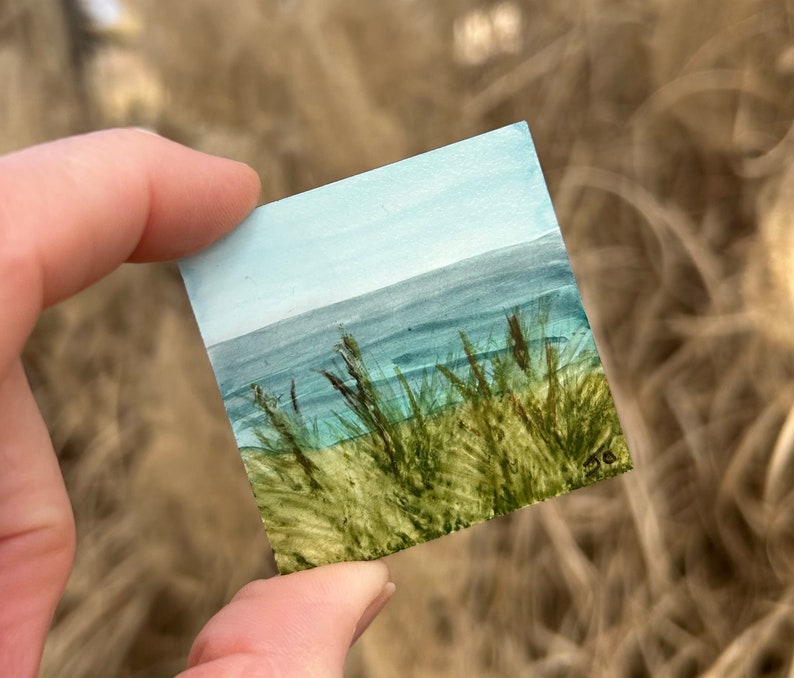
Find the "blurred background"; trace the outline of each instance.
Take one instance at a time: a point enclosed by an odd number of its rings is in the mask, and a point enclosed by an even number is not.
[[[399,593],[351,653],[348,678],[531,676],[794,676],[794,28],[793,0],[380,0],[191,0],[4,0],[0,8],[0,152],[53,138],[114,125],[141,125],[196,148],[250,162],[263,177],[263,202],[279,198],[515,121],[528,119],[623,416],[636,466],[635,472],[388,558]],[[274,573],[260,522],[179,276],[173,265],[124,267],[95,288],[46,313],[29,344],[25,364],[54,439],[75,508],[79,540],[76,567],[48,638],[42,676],[169,676],[181,669],[195,632],[245,581]]]

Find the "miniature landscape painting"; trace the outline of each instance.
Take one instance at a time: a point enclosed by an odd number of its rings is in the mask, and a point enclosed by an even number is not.
[[[206,251],[181,262],[182,272],[266,529],[282,573],[339,561],[377,558],[631,469],[630,458],[527,126],[520,123],[258,208],[236,231]]]

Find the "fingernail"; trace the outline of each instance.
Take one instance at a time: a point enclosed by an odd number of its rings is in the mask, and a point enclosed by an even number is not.
[[[351,643],[351,645],[356,642],[388,602],[396,590],[396,585],[390,581],[384,587],[375,599],[369,605],[359,620],[356,626]]]
[[[158,137],[163,137],[153,129],[141,126],[134,126],[130,128],[136,131],[146,133]]]

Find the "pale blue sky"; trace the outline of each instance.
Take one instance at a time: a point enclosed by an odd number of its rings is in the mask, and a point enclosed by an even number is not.
[[[204,341],[209,346],[253,331],[274,322],[381,288],[482,253],[525,242],[558,227],[526,123],[519,123],[258,208],[232,233],[202,253],[179,262]]]

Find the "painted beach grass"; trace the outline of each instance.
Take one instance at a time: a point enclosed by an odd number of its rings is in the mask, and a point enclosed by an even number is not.
[[[629,470],[632,465],[599,358],[592,349],[569,346],[564,350],[543,335],[545,313],[534,316],[535,331],[527,327],[521,315],[515,312],[506,317],[504,349],[486,360],[462,330],[459,337],[467,369],[457,371],[440,364],[414,388],[395,367],[402,398],[397,397],[380,375],[373,375],[353,335],[343,334],[334,348],[340,359],[340,369],[322,373],[339,395],[339,444],[319,452],[317,424],[303,419],[294,382],[288,402],[283,404],[254,384],[251,388],[253,401],[265,417],[258,434],[261,445],[242,450],[261,513],[270,517],[266,526],[282,572],[287,572],[342,560],[376,558]]]
[[[616,412],[527,127],[523,122],[259,208],[233,234],[180,265],[220,390],[280,571],[288,572],[343,560],[376,558],[629,470],[631,463]]]

